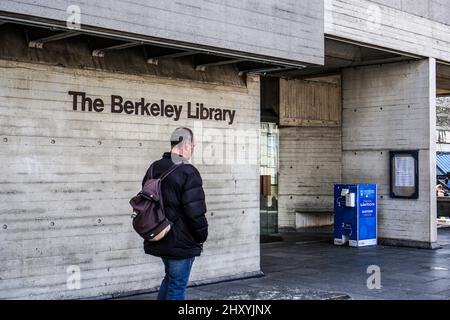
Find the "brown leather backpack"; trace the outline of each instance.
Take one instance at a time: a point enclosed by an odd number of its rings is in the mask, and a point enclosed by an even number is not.
[[[180,164],[175,164],[170,168],[157,179],[153,179],[153,167],[150,168],[150,178],[146,181],[142,190],[129,201],[134,213],[132,216],[133,220],[133,228],[142,238],[148,241],[159,241],[171,230],[172,222],[167,219],[164,212],[163,197],[161,190],[161,182],[166,178],[180,166]]]

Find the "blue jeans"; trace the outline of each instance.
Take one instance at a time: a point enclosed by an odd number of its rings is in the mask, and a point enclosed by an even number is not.
[[[189,279],[191,269],[195,258],[192,258],[180,260],[161,258],[165,266],[165,276],[162,282],[159,290],[157,300],[185,300],[185,292]]]

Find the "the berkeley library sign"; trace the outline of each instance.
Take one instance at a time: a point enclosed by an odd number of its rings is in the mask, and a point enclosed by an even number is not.
[[[171,118],[175,121],[179,121],[183,112],[186,112],[186,116],[190,119],[223,121],[231,125],[234,123],[236,110],[223,109],[219,108],[205,107],[203,103],[198,103],[186,102],[186,110],[182,104],[167,104],[163,98],[157,102],[146,102],[145,97],[137,101],[125,100],[120,95],[111,95],[110,108],[110,113],[121,113],[146,116],[161,117]],[[104,112],[105,108],[105,102],[100,98],[88,97],[85,92],[69,91],[68,94],[72,96],[73,107],[73,111]]]

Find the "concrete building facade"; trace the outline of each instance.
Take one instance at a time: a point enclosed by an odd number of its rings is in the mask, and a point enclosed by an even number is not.
[[[260,116],[270,108],[279,128],[279,163],[277,177],[278,228],[287,229],[331,224],[334,183],[378,183],[379,237],[383,244],[436,248],[436,96],[450,94],[450,2],[445,0],[361,1],[352,0],[262,1],[53,1],[9,0],[0,2],[0,156],[3,172],[0,182],[0,299],[58,299],[111,297],[157,289],[164,271],[158,259],[143,254],[142,242],[131,226],[129,199],[139,191],[141,179],[149,164],[168,150],[170,132],[178,126],[191,126],[200,146],[193,160],[203,177],[207,201],[210,234],[202,256],[195,262],[191,282],[195,284],[260,275]],[[389,189],[389,154],[393,150],[419,150],[419,199],[391,199]],[[316,210],[327,214],[309,215]]]

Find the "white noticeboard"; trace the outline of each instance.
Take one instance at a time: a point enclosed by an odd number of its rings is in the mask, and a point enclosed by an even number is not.
[[[395,187],[415,187],[415,159],[410,156],[396,156],[395,159]]]
[[[418,172],[419,150],[413,150],[409,151],[401,150],[399,151],[390,151],[390,190],[391,198],[418,199],[419,197],[419,183]]]

